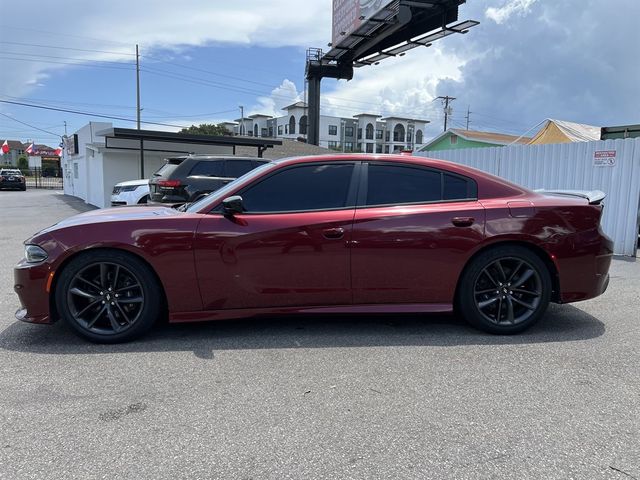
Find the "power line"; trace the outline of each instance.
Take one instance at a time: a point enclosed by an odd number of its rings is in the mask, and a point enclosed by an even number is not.
[[[86,52],[97,53],[103,53],[107,54],[120,55],[135,56],[135,54],[122,52],[109,51],[93,49],[87,49],[71,47],[36,44],[25,43],[10,41],[6,41],[2,40],[0,43],[14,45],[34,47],[65,50]]]
[[[40,105],[31,104],[20,102],[0,100],[0,103],[4,103],[41,109],[75,114],[80,115],[111,119],[137,123],[136,119],[114,116],[91,112],[85,112],[73,110]],[[182,125],[169,124],[165,123],[142,121],[141,123],[153,125],[166,126],[177,128],[189,128]]]
[[[73,38],[86,39],[101,42],[110,43],[116,45],[131,46],[128,43],[101,38],[78,35],[74,34],[62,33],[58,31],[51,31],[20,26],[19,27],[14,25],[0,24],[0,30],[10,29],[17,30],[24,30],[47,34],[58,36],[68,37]]]
[[[19,120],[9,115],[0,112],[0,116],[1,115],[12,120],[16,122],[27,126],[33,129],[47,133],[58,137],[59,139],[62,136],[55,133],[35,126]]]
[[[43,63],[57,64],[68,65],[79,67],[87,67],[102,68],[118,70],[125,70],[132,71],[133,68],[120,67],[107,65],[99,65],[93,64],[87,65],[86,63],[82,63],[82,61],[77,62],[66,62],[50,60],[38,60],[38,62]],[[11,57],[4,57],[3,55],[2,59],[16,61],[30,62],[34,62],[34,59],[21,58]]]

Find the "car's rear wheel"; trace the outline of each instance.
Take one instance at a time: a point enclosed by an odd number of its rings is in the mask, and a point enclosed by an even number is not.
[[[537,322],[544,314],[550,301],[552,286],[550,273],[544,262],[534,253],[524,247],[514,246],[507,246],[492,249],[481,254],[473,260],[464,273],[458,291],[459,309],[467,321],[478,328],[490,333],[501,334],[519,333]]]
[[[98,343],[116,343],[132,340],[148,331],[160,315],[162,302],[161,291],[154,274],[148,266],[138,258],[128,253],[110,250],[83,253],[72,260],[62,271],[58,280],[55,294],[56,306],[61,318],[77,333],[83,337]]]

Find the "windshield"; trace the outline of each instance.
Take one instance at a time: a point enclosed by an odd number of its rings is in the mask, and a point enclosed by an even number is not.
[[[0,174],[3,175],[21,175],[21,171],[19,170],[10,170],[6,169],[4,170],[0,170]]]
[[[239,183],[249,180],[258,176],[267,170],[272,168],[277,164],[274,162],[268,162],[252,170],[221,188],[204,197],[200,200],[190,205],[186,210],[188,213],[196,213],[207,205],[212,205],[226,197],[228,193],[234,190]]]

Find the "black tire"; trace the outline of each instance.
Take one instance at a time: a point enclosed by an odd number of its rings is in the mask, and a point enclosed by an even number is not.
[[[129,341],[139,337],[148,331],[160,316],[164,303],[161,289],[153,272],[148,265],[135,256],[123,251],[111,250],[98,250],[84,253],[71,260],[61,272],[56,285],[55,298],[58,313],[63,321],[79,335],[95,343],[117,343]]]
[[[143,197],[138,201],[138,204],[147,204],[149,199],[149,195],[147,195]]]
[[[464,271],[459,284],[457,306],[460,312],[469,323],[479,329],[492,334],[515,334],[523,331],[540,320],[547,308],[551,297],[552,287],[551,277],[547,266],[537,255],[526,248],[518,246],[505,246],[491,249],[474,258]]]
[[[26,191],[27,190],[26,186],[25,186],[21,188],[22,191]]]

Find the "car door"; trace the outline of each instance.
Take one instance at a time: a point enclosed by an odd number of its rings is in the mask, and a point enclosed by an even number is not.
[[[230,216],[214,211],[202,218],[196,233],[195,260],[205,310],[351,304],[349,244],[355,210],[357,162],[333,162],[331,163],[306,163],[278,169],[238,192],[243,199],[245,213]]]
[[[477,186],[472,179],[439,170],[414,165],[371,162],[363,166],[362,184],[352,232],[352,285],[355,304],[398,303],[452,303],[458,277],[472,249],[484,238],[485,210],[477,200]]]

